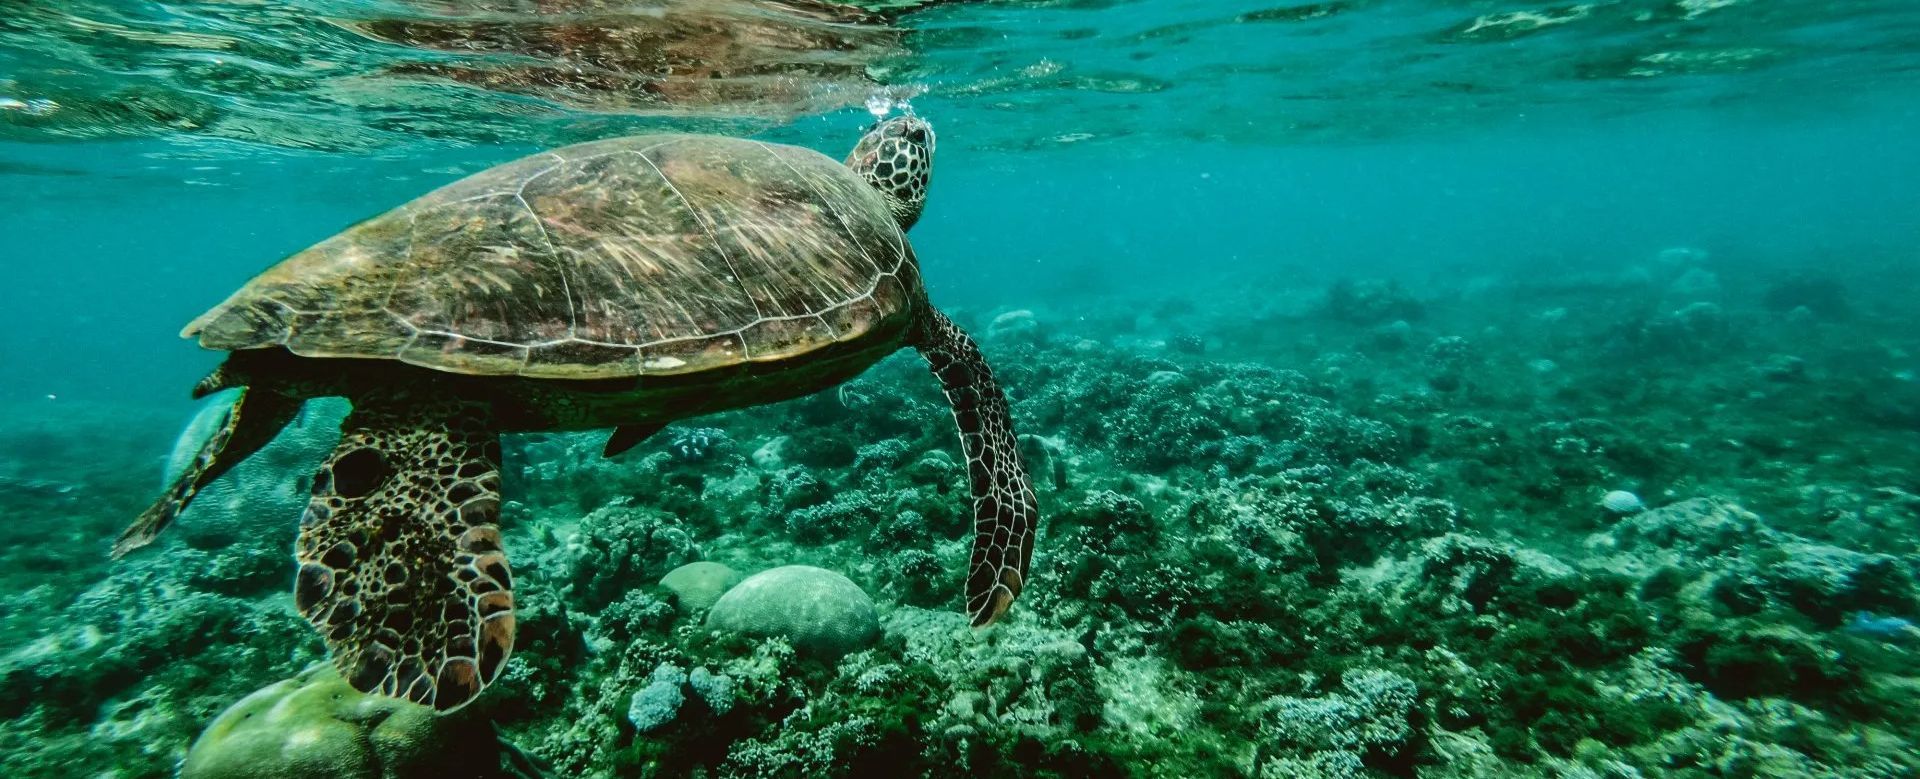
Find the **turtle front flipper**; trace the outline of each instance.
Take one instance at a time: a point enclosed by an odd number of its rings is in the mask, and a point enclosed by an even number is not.
[[[117,558],[151,543],[191,502],[198,493],[214,480],[265,446],[291,421],[303,403],[302,399],[265,388],[240,387],[238,396],[219,426],[203,444],[194,458],[159,498],[123,531],[113,547],[112,556]],[[202,386],[223,374],[217,370]],[[208,394],[197,390],[196,397]]]
[[[915,344],[941,383],[951,406],[965,452],[974,512],[975,532],[966,587],[966,609],[974,627],[989,625],[1002,615],[1022,589],[1031,558],[1038,515],[1034,489],[1019,453],[1008,404],[975,342],[939,311],[930,311]]]
[[[338,446],[316,476],[312,498],[302,520],[296,551],[299,567],[295,588],[296,608],[323,634],[342,677],[359,690],[402,698],[449,712],[468,703],[497,678],[510,653],[515,631],[511,579],[498,527],[500,446],[488,405],[479,402],[390,396],[357,397]]]

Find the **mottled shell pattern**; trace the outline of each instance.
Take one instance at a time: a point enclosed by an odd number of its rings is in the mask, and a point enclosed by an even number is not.
[[[580,144],[516,160],[452,183],[294,255],[257,277],[183,331],[209,349],[234,350],[281,346],[301,356],[391,359],[456,373],[560,379],[597,379],[690,373],[752,361],[781,360],[863,335],[906,317],[919,293],[912,251],[881,194],[840,163],[809,149],[715,136],[644,135]]]

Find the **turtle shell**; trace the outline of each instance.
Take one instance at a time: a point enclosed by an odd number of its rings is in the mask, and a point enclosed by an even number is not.
[[[262,273],[183,331],[210,349],[233,350],[280,347],[307,357],[383,358],[463,374],[588,379],[691,373],[753,361],[779,360],[903,327],[920,293],[911,249],[880,195],[844,166],[810,149],[701,135],[644,135],[574,145],[510,162],[452,183],[304,250]]]

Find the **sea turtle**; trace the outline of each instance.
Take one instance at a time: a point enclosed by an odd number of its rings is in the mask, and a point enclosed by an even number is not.
[[[295,254],[255,278],[182,331],[205,347],[232,353],[193,390],[196,397],[238,387],[240,398],[182,475],[120,536],[116,556],[149,543],[206,484],[266,444],[312,396],[344,396],[353,404],[339,444],[316,474],[297,540],[296,607],[324,636],[343,676],[356,687],[453,711],[499,676],[514,639],[512,584],[499,530],[501,432],[614,428],[604,452],[616,456],[678,418],[799,397],[844,382],[904,345],[918,349],[944,388],[965,449],[975,525],[964,607],[977,627],[996,621],[1024,586],[1038,512],[1004,397],[974,341],[928,302],[906,232],[921,214],[935,143],[932,126],[911,114],[875,122],[843,165],[808,149],[726,137],[677,134],[642,135],[579,144],[509,162],[452,183]]]

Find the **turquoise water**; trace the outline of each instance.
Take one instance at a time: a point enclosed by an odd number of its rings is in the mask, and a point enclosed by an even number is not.
[[[682,129],[802,145],[841,159],[869,124],[868,96],[906,97],[940,136],[927,210],[911,234],[931,300],[977,337],[1009,397],[1042,516],[1033,569],[1005,622],[976,632],[962,614],[968,488],[943,399],[917,359],[893,356],[835,392],[678,422],[620,459],[600,460],[600,433],[509,435],[502,478],[522,637],[501,681],[445,723],[400,708],[393,738],[443,756],[459,738],[500,744],[518,775],[1912,776],[1920,773],[1919,645],[1920,373],[1920,197],[1920,10],[1905,2],[1051,2],[906,4],[303,2],[22,4],[0,19],[0,366],[0,504],[14,529],[0,626],[0,760],[9,776],[167,776],[195,749],[250,754],[207,728],[229,705],[328,657],[288,595],[298,518],[343,409],[317,400],[275,444],[214,486],[153,549],[109,562],[111,539],[156,496],[199,380],[224,357],[176,337],[181,327],[275,261],[438,186],[545,148],[632,133]],[[797,649],[806,640],[715,631],[663,575],[696,560],[746,573],[799,563],[843,573],[869,598],[874,637],[844,657]],[[318,774],[248,758],[251,775],[187,764],[187,776],[495,775],[321,740]],[[340,734],[373,724],[316,709],[250,732],[274,746],[320,721]]]

